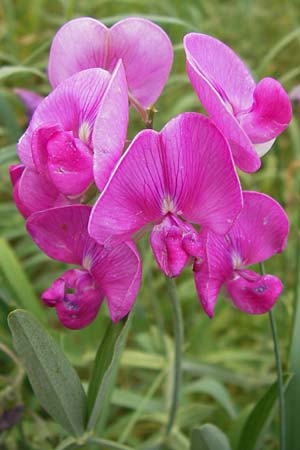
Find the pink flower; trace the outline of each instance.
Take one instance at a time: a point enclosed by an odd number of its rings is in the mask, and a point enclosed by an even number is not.
[[[223,285],[226,289],[234,305],[242,311],[252,314],[261,314],[267,312],[273,305],[283,289],[281,281],[277,277],[270,275],[260,275],[245,268],[263,261],[277,253],[282,252],[286,244],[289,225],[288,219],[282,207],[269,196],[255,192],[244,192],[244,206],[240,215],[231,229],[225,236],[220,236],[207,229],[202,231],[201,238],[204,244],[205,254],[203,262],[195,263],[195,280],[198,293],[201,303],[208,316],[213,317],[214,309],[218,294]]]
[[[131,308],[139,288],[141,277],[141,261],[135,245],[132,241],[122,243],[112,249],[98,244],[88,236],[87,228],[91,207],[86,205],[74,205],[42,211],[32,214],[27,221],[27,230],[37,245],[50,257],[59,261],[80,266],[80,268],[68,270],[60,277],[54,281],[51,287],[42,294],[42,298],[45,304],[56,308],[57,315],[64,326],[74,329],[78,329],[86,326],[94,320],[103,301],[104,297],[106,297],[111,318],[115,322],[127,315]]]
[[[168,78],[173,60],[173,49],[170,40],[166,34],[160,27],[149,21],[142,18],[128,18],[117,23],[110,29],[97,20],[87,17],[72,20],[64,25],[57,33],[53,41],[50,52],[48,71],[50,83],[54,87],[70,76],[84,69],[95,67],[100,67],[112,72],[115,68],[117,61],[121,58],[124,65],[130,95],[145,109],[155,102],[159,96]]]
[[[128,120],[128,108],[127,85],[121,60],[117,65],[112,75],[101,69],[89,69],[76,74],[63,82],[47,97],[37,107],[27,130],[20,140],[18,146],[18,152],[25,169],[20,178],[16,188],[19,208],[26,211],[30,213],[47,208],[80,201],[81,197],[94,181],[101,191],[121,154],[125,143]]]
[[[292,116],[292,108],[287,94],[277,80],[270,78],[264,78],[257,85],[246,66],[230,48],[215,38],[203,34],[191,33],[184,37],[184,44],[187,60],[187,71],[192,84],[201,102],[211,118],[229,141],[235,162],[240,169],[247,172],[253,172],[259,169],[261,164],[260,159],[271,147],[275,139],[288,125]]]
[[[150,240],[158,264],[167,276],[177,276],[183,268],[190,256],[202,256],[202,250],[198,240],[198,233],[188,222],[208,227],[217,233],[224,234],[229,230],[240,211],[242,206],[242,197],[239,181],[234,168],[228,144],[221,134],[208,118],[196,113],[185,113],[171,120],[160,133],[152,130],[145,130],[138,134],[119,162],[92,212],[88,231],[99,243],[118,242],[129,239],[147,225],[153,227]]]

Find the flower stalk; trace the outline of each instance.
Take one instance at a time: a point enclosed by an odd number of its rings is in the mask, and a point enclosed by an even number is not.
[[[168,292],[172,307],[173,311],[173,320],[175,340],[174,356],[173,377],[173,383],[172,390],[171,401],[167,424],[166,429],[166,435],[169,435],[171,433],[176,417],[178,406],[181,381],[182,373],[182,350],[184,337],[183,322],[179,299],[176,289],[176,285],[174,279],[167,278],[168,288]]]
[[[274,315],[272,309],[268,312],[274,349],[275,360],[277,373],[278,391],[279,413],[279,417],[280,427],[279,434],[280,450],[285,450],[285,416],[284,393],[283,381],[282,368],[277,331],[276,323]],[[263,276],[265,273],[264,264],[260,262],[260,269]]]

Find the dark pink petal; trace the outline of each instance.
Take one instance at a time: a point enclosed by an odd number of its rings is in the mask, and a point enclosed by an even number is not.
[[[139,230],[148,223],[161,218],[161,201],[163,197],[163,190],[162,169],[159,159],[159,134],[151,130],[145,130],[137,135],[119,162],[111,178],[92,211],[89,226],[89,234],[101,244],[112,237],[117,241],[127,240],[131,238],[132,234]]]
[[[92,169],[93,159],[93,155],[88,146],[83,143],[80,139],[74,138],[71,132],[62,131],[59,126],[42,126],[33,132],[32,139],[32,152],[35,165],[38,171],[46,176],[54,185],[59,192],[65,195],[70,195],[74,196],[79,195],[85,191],[93,181],[93,173]]]
[[[19,180],[25,168],[26,167],[22,164],[17,164],[15,165],[11,165],[9,168],[9,173],[12,185],[15,186],[16,184]]]
[[[59,319],[65,327],[72,329],[80,329],[90,324],[96,317],[99,309],[103,300],[103,295],[92,276],[86,271],[75,269],[71,269],[65,273],[53,283],[51,287],[42,294],[42,299],[47,306],[55,307]]]
[[[253,92],[255,88],[255,82],[249,70],[240,58],[236,55],[232,49],[214,37],[198,33],[189,33],[184,38],[184,46],[188,63],[193,65],[201,75],[201,77],[209,83],[221,96],[224,102],[227,101],[232,108],[234,113],[251,107],[253,98]]]
[[[60,207],[38,212],[32,215],[27,221],[27,230],[36,244],[51,258],[67,263],[81,265],[83,261],[84,251],[90,240],[87,232],[87,228],[91,207],[87,205],[71,205],[73,206]]]
[[[227,143],[222,135],[208,118],[196,113],[186,113],[178,116],[170,121],[161,132],[161,153],[160,158],[163,167],[165,184],[165,196],[163,200],[163,208],[172,209],[168,212],[175,212],[189,221],[209,228],[217,233],[224,234],[231,226],[241,209],[242,204],[240,184],[232,162],[230,151]]]
[[[75,198],[71,200],[59,193],[52,183],[47,180],[44,175],[38,174],[34,169],[26,168],[23,173],[17,185],[17,200],[15,199],[18,207],[22,214],[26,217],[35,212],[61,205],[72,204],[76,200]],[[23,214],[22,210],[26,211],[26,214]]]
[[[264,194],[249,191],[244,193],[244,207],[238,219],[233,226],[229,233],[228,244],[229,250],[237,255],[241,262],[235,266],[243,267],[263,261],[278,253],[282,252],[286,245],[289,227],[288,217],[282,207],[272,198]]]
[[[270,275],[259,275],[251,271],[240,271],[234,278],[226,283],[226,288],[235,306],[239,309],[249,314],[262,314],[270,310],[281,293],[283,288],[282,282],[277,277]]]
[[[108,30],[105,25],[94,19],[88,17],[84,17],[69,21],[60,28],[54,38],[51,46],[49,58],[48,73],[50,82],[53,88],[72,75],[85,69],[97,67],[103,68],[107,68],[108,51]]]
[[[225,233],[231,226],[242,206],[241,192],[238,178],[234,169],[228,145],[221,134],[208,118],[195,113],[185,113],[171,120],[160,133],[150,130],[146,130],[138,134],[120,161],[93,210],[89,227],[90,234],[99,242],[104,242],[112,236],[115,241],[127,239],[149,222],[156,222],[167,214],[182,216],[189,221],[210,227],[218,233]]]
[[[142,18],[128,18],[117,23],[110,29],[110,44],[111,58],[110,62],[111,68],[114,67],[115,60],[121,58],[124,64],[129,90],[133,96],[145,109],[156,101],[160,95],[167,81],[173,61],[173,50],[171,42],[168,36],[161,28],[150,21]]]
[[[257,85],[253,94],[253,104],[250,111],[239,116],[239,121],[253,143],[264,143],[278,136],[288,125],[292,117],[292,110],[291,103],[287,94],[279,82],[271,78],[263,78]]]
[[[94,152],[94,176],[95,182],[100,191],[103,189],[122,152],[126,138],[128,122],[128,105],[127,84],[124,69],[121,61],[119,61],[113,73],[101,102],[94,126],[92,141]]]
[[[43,99],[43,97],[36,93],[32,91],[24,89],[22,89],[16,88],[18,89],[14,89],[14,91],[24,104],[27,110],[27,112],[30,119],[32,115],[37,107]]]
[[[74,137],[79,139],[88,146],[92,146],[92,134],[95,121],[101,101],[111,77],[109,73],[101,69],[88,69],[76,74],[62,83],[53,91],[40,103],[35,112],[30,123],[29,127],[18,143],[18,153],[21,160],[26,166],[33,166],[31,151],[32,132],[41,126],[58,125],[63,130],[72,132]]]
[[[233,267],[232,258],[229,250],[228,250],[226,241],[223,236],[219,236],[206,230],[201,233],[202,242],[205,249],[205,255],[200,261],[196,261],[194,265],[194,277],[198,296],[204,310],[209,317],[213,317],[214,313],[214,309],[217,299],[220,290],[225,281],[233,276]]]
[[[115,322],[121,319],[128,314],[131,309],[138,292],[140,286],[142,271],[141,260],[135,244],[129,241],[120,244],[112,249],[103,249],[99,247],[94,252],[91,258],[90,271],[94,277],[106,297],[111,318]]]
[[[187,54],[187,72],[191,82],[201,102],[211,118],[229,141],[233,156],[235,162],[240,169],[246,172],[253,172],[259,169],[261,164],[260,159],[253,146],[249,138],[232,113],[232,109],[229,103],[224,100],[206,76],[200,71],[192,58]]]
[[[178,226],[175,225],[171,219],[167,216],[162,222],[154,227],[151,233],[150,238],[151,247],[159,267],[164,274],[169,277],[175,277],[179,275],[188,261],[190,255],[184,250],[182,243],[183,237],[183,233]]]
[[[20,200],[19,191],[19,183],[22,175],[24,171],[25,167],[23,164],[16,164],[18,165],[13,165],[9,167],[9,171],[12,185],[13,185],[13,198],[16,205],[19,211],[24,218],[27,218],[31,213],[30,209]]]

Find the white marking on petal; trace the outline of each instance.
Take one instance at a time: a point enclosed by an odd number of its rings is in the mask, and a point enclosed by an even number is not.
[[[240,255],[236,253],[232,253],[231,258],[232,256],[232,261],[234,269],[239,269],[242,265],[242,261]]]
[[[176,213],[176,209],[175,204],[173,200],[174,199],[171,199],[169,195],[165,195],[167,196],[163,199],[162,207],[162,211],[163,215],[167,214],[168,213]]]
[[[264,156],[271,148],[273,145],[276,139],[276,138],[273,139],[263,143],[253,144],[256,151],[259,156],[260,157]]]
[[[83,142],[87,144],[89,140],[90,132],[90,127],[88,123],[87,122],[83,122],[80,126],[78,136],[79,134],[79,139]]]

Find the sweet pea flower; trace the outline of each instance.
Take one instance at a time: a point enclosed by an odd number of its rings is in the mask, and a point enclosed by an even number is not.
[[[207,227],[221,234],[227,233],[242,208],[242,198],[240,184],[234,168],[228,144],[222,135],[209,119],[197,113],[184,113],[171,120],[160,132],[145,130],[138,134],[120,160],[106,186],[93,209],[89,225],[90,235],[100,243],[113,243],[129,239],[136,233],[145,228],[152,227],[150,241],[156,259],[162,271],[169,277],[178,276],[190,257],[202,257],[202,251],[197,231],[189,222]]]
[[[32,214],[27,221],[27,230],[37,245],[50,257],[56,260],[79,266],[79,268],[68,270],[53,282],[52,286],[42,294],[42,299],[47,306],[55,307],[59,319],[64,326],[73,329],[83,328],[94,320],[103,301],[106,296],[111,319],[116,322],[127,315],[131,308],[139,288],[141,277],[141,261],[135,245],[132,241],[122,243],[112,249],[98,244],[88,236],[87,228],[91,207],[87,205],[73,205],[45,210]]]
[[[261,163],[260,159],[271,147],[275,139],[288,125],[292,116],[292,110],[288,95],[279,82],[272,78],[263,78],[257,85],[248,69],[233,50],[217,39],[207,35],[195,33],[189,33],[184,38],[184,45],[187,61],[187,72],[198,97],[211,118],[229,141],[235,162],[240,169],[246,172],[253,172],[259,169]]]
[[[128,120],[128,108],[127,85],[121,60],[119,61],[112,75],[107,71],[100,69],[89,69],[76,74],[63,82],[42,101],[36,109],[28,128],[18,143],[18,154],[24,166],[24,170],[15,186],[17,205],[21,212],[27,210],[28,214],[50,207],[63,205],[74,202],[79,203],[81,198],[92,183],[96,183],[97,187],[102,190],[123,149],[125,143]]]
[[[240,215],[228,233],[224,236],[220,236],[207,229],[202,231],[201,238],[204,243],[204,259],[194,266],[196,286],[201,304],[209,317],[214,316],[214,309],[220,289],[224,286],[234,305],[239,309],[250,314],[261,314],[267,312],[274,304],[283,289],[281,281],[273,275],[260,275],[246,267],[263,261],[278,253],[282,252],[286,244],[289,226],[287,215],[279,204],[273,199],[267,195],[255,192],[244,192],[244,206]]]
[[[50,82],[53,88],[73,74],[87,68],[99,67],[112,72],[120,58],[124,65],[128,85],[129,93],[134,105],[137,103],[145,109],[154,103],[160,95],[169,75],[173,60],[173,49],[169,37],[161,28],[150,21],[142,18],[129,18],[119,21],[109,29],[102,23],[92,18],[84,17],[69,21],[58,31],[52,42],[49,59],[48,74]]]

